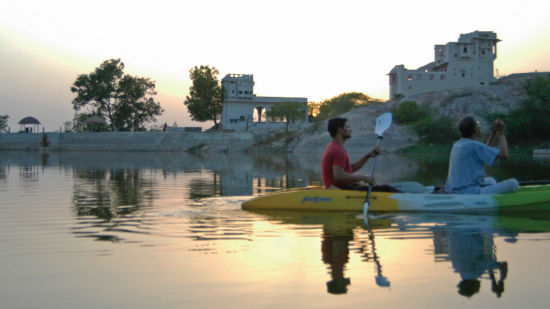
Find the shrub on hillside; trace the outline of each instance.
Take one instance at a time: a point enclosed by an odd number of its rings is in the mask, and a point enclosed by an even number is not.
[[[421,108],[416,101],[405,101],[398,106],[394,112],[394,116],[395,120],[399,123],[405,124],[412,123],[419,121],[429,116],[431,114],[427,108]]]
[[[542,77],[538,76],[526,82],[525,87],[529,97],[520,108],[511,111],[507,114],[497,113],[491,113],[485,118],[490,122],[497,118],[501,118],[505,121],[507,137],[510,143],[519,144],[528,144],[548,141],[548,132],[550,132],[550,77]]]
[[[452,142],[458,139],[459,135],[458,131],[455,126],[452,118],[445,117],[434,119],[430,117],[426,117],[421,120],[413,124],[414,129],[422,141],[426,143],[443,144],[447,144]]]

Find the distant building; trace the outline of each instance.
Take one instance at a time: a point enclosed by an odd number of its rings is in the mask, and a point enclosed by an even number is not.
[[[415,70],[408,70],[402,65],[397,65],[389,72],[390,94],[390,99],[394,98],[396,94],[407,95],[457,88],[483,85],[487,85],[495,80],[493,73],[493,63],[497,56],[497,43],[500,41],[495,33],[490,31],[476,31],[465,34],[461,34],[457,42],[450,42],[445,45],[434,45],[435,61],[427,64]]]
[[[259,97],[254,94],[254,84],[253,75],[239,74],[227,74],[222,80],[222,84],[225,90],[225,97],[223,105],[222,118],[221,122],[224,130],[246,131],[251,130],[277,129],[284,128],[286,124],[283,122],[274,122],[269,120],[266,114],[274,105],[286,102],[296,102],[303,103],[304,107],[304,117],[303,121],[307,122],[308,117],[307,102],[307,98],[297,97]]]

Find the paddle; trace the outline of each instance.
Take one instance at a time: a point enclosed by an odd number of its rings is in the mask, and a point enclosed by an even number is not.
[[[372,250],[372,257],[375,264],[377,273],[375,277],[375,281],[378,286],[383,287],[390,287],[390,282],[387,277],[383,276],[382,273],[382,265],[381,267],[380,259],[377,254],[376,249],[374,235],[370,226],[369,218],[365,215],[364,221],[365,225],[366,225]]]
[[[376,284],[381,287],[388,287],[390,286],[390,282],[386,277],[382,275],[382,269],[379,258],[377,255],[375,246],[374,235],[370,228],[370,226],[368,226],[369,236],[371,243],[373,259],[376,265],[377,273],[375,280]]]
[[[377,134],[377,147],[383,138],[383,133],[391,126],[392,120],[392,113],[384,113],[377,118],[375,128],[375,134]],[[369,184],[369,186],[367,194],[366,199],[363,206],[363,213],[366,218],[368,210],[370,204],[370,196],[372,189],[372,184]],[[376,155],[374,159],[372,171],[372,177],[374,177],[376,163],[378,155]]]

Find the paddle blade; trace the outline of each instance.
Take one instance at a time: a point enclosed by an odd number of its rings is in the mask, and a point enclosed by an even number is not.
[[[386,130],[391,126],[392,120],[392,113],[387,112],[381,115],[377,118],[375,128],[375,134],[377,134],[380,138]]]
[[[386,277],[382,276],[376,276],[375,281],[378,286],[383,287],[390,287],[390,283],[388,279]]]

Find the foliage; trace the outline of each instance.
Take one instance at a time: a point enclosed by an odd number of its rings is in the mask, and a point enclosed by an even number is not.
[[[152,96],[156,95],[154,82],[148,79],[124,75],[124,63],[119,59],[111,59],[105,61],[91,73],[79,75],[70,90],[77,95],[72,102],[74,110],[78,112],[85,107],[83,114],[96,115],[108,120],[112,130],[137,130],[142,128],[146,122],[154,121],[154,117],[163,113],[159,103],[154,101]],[[75,125],[77,119],[78,113],[75,117]]]
[[[413,123],[430,116],[429,115],[430,113],[428,109],[422,108],[418,105],[416,101],[406,101],[399,104],[398,108],[394,112],[394,119],[399,123],[405,124],[409,123]]]
[[[214,121],[215,129],[219,126],[218,121],[221,117],[224,95],[223,89],[217,77],[219,71],[214,67],[205,66],[201,65],[200,68],[196,66],[190,70],[190,77],[192,81],[192,85],[189,89],[189,96],[187,96],[184,102],[193,120],[202,122],[211,120]]]
[[[320,102],[308,102],[308,118],[310,122],[314,122],[316,121],[320,111],[319,111],[321,104]]]
[[[317,108],[315,104],[319,104],[317,118],[320,120],[324,120],[332,118],[342,114],[350,110],[360,106],[365,106],[370,104],[375,101],[367,95],[363,93],[355,92],[351,92],[347,93],[344,93],[330,99],[317,103],[310,104],[313,108]]]
[[[155,88],[155,83],[148,78],[143,78],[126,75],[119,80],[117,92],[117,98],[113,115],[113,119],[116,127],[123,131],[127,131],[131,130],[136,131],[145,129],[142,124],[155,121],[155,117],[161,114],[163,111],[159,103],[155,102],[152,96],[156,95]]]
[[[428,107],[419,106],[417,102],[413,101],[405,101],[400,104],[394,112],[394,117],[398,123],[407,124],[411,125],[414,130],[420,138],[423,143],[444,144],[449,144],[453,141],[459,138],[458,132],[453,124],[453,120],[447,117],[437,118],[432,118],[432,112]]]
[[[548,140],[548,133],[550,129],[550,76],[546,77],[539,76],[527,81],[525,86],[528,96],[528,98],[520,108],[511,111],[507,114],[492,113],[487,116],[487,120],[491,122],[497,118],[502,118],[506,124],[507,137],[510,143],[521,144],[540,143]]]
[[[302,110],[303,104],[298,102],[284,102],[282,103],[276,104],[267,112],[267,116],[273,119],[279,118],[280,119],[284,119],[286,123],[286,130],[288,133],[289,123],[297,120],[305,118],[304,114],[305,110]]]
[[[440,144],[444,144],[449,143],[459,138],[459,134],[457,128],[452,124],[454,123],[453,119],[447,117],[443,117],[435,119],[434,120],[431,116],[427,116],[412,124],[414,129],[423,142],[428,143]]]
[[[0,115],[0,132],[5,132],[7,128],[7,123],[8,125],[7,119],[10,117],[7,115]]]

